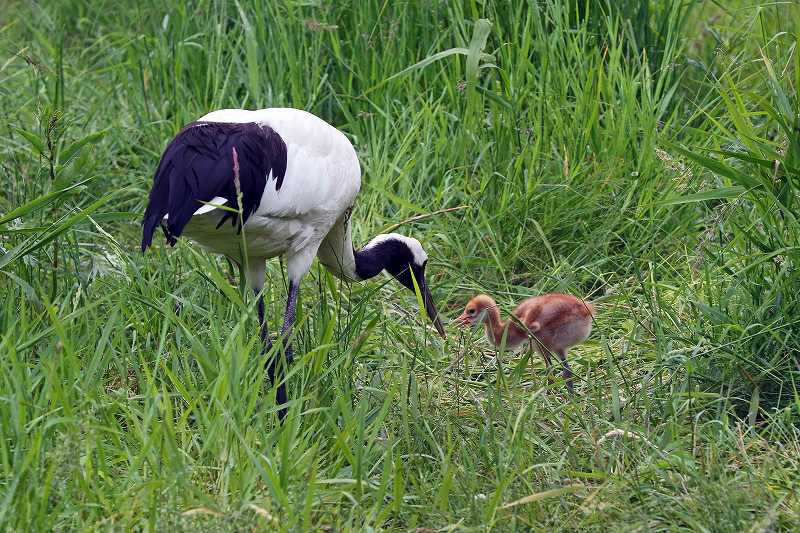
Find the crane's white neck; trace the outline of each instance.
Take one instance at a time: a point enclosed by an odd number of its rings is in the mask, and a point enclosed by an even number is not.
[[[335,276],[346,281],[360,281],[356,269],[356,261],[352,241],[349,213],[345,213],[333,226],[321,244],[317,254],[318,260]]]

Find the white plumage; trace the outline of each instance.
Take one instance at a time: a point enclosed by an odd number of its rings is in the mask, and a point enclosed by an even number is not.
[[[307,112],[286,107],[253,111],[230,109],[215,111],[200,118],[198,122],[235,123],[255,123],[272,128],[286,143],[287,163],[284,183],[279,191],[271,187],[265,187],[258,207],[244,225],[250,271],[248,276],[253,288],[260,289],[263,284],[266,259],[280,255],[286,255],[288,276],[297,282],[308,271],[320,245],[336,222],[353,203],[360,188],[360,166],[353,146],[343,134],[323,120]],[[197,224],[194,219],[186,228],[185,235],[210,250],[238,258],[241,239],[235,237],[234,227],[225,232],[215,228],[218,218],[210,208],[207,222]],[[342,272],[348,279],[357,279],[353,272]],[[207,205],[200,208],[199,212],[208,209]]]

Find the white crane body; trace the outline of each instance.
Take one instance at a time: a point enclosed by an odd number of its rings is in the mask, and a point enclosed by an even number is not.
[[[366,280],[385,270],[407,288],[414,290],[412,274],[423,294],[426,310],[437,330],[444,337],[444,331],[424,276],[427,257],[418,240],[396,234],[379,235],[358,252],[354,250],[351,237],[350,214],[361,184],[361,169],[355,149],[344,134],[323,120],[305,111],[288,108],[272,108],[259,110],[224,109],[209,113],[184,127],[167,147],[156,171],[143,224],[142,251],[150,246],[157,226],[161,226],[170,245],[183,235],[209,250],[243,264],[242,249],[247,254],[247,280],[259,297],[259,316],[262,326],[262,340],[270,347],[260,292],[263,286],[267,258],[285,256],[289,283],[289,294],[282,333],[288,335],[294,320],[295,307],[300,281],[308,271],[315,256],[337,277],[350,281]],[[278,390],[278,403],[287,400],[283,383]],[[270,377],[275,381],[275,358],[268,364]],[[291,346],[286,347],[287,363],[291,361]],[[282,419],[286,408],[278,412]]]
[[[289,276],[297,281],[308,269],[322,243],[342,216],[353,204],[360,188],[360,165],[353,146],[344,134],[313,114],[289,108],[273,108],[253,111],[235,109],[214,111],[200,118],[198,128],[204,123],[254,123],[271,128],[283,139],[287,150],[286,172],[281,189],[265,186],[258,208],[248,218],[243,228],[249,263],[253,263],[257,269],[267,259],[281,255],[286,255]],[[184,235],[209,250],[235,258],[239,257],[243,241],[233,225],[216,228],[219,217],[214,208],[207,205],[200,207],[190,223],[185,227]],[[330,237],[339,236],[339,242],[327,243],[352,258],[352,247],[343,228]],[[350,261],[348,272],[335,267],[343,261],[333,260],[327,266],[340,277],[355,280],[354,263]],[[263,281],[256,271],[250,282],[259,290]]]

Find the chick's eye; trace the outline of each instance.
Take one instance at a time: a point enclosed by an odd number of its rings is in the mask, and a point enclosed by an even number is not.
[[[475,314],[475,309],[468,309],[467,312],[467,314],[471,316]]]

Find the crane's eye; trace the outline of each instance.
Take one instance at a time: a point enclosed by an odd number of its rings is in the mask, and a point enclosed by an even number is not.
[[[474,316],[476,312],[477,311],[473,308],[467,310],[467,314],[470,316]]]

